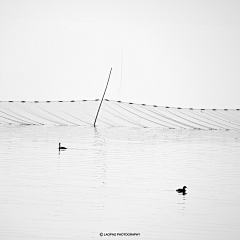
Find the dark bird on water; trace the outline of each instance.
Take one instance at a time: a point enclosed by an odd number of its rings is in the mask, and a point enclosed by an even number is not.
[[[182,189],[180,188],[176,190],[178,193],[182,193],[183,195],[186,194],[186,188],[188,187],[184,186],[183,187]]]
[[[66,147],[62,147],[60,142],[59,145],[59,149],[58,147],[59,151],[62,150],[66,150],[67,148]]]

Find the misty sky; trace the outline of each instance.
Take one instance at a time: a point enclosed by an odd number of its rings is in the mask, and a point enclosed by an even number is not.
[[[240,1],[229,0],[225,1],[221,0],[212,1],[198,0],[184,1],[160,0],[156,1],[148,0],[94,0],[0,0],[0,100],[76,100],[101,98],[106,84],[110,68],[113,68],[109,85],[106,95],[107,99],[177,107],[212,108],[240,108]]]

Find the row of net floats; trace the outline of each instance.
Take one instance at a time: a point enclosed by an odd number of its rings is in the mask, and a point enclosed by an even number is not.
[[[60,102],[78,102],[83,101],[81,102],[92,101],[98,101],[101,99],[96,99],[94,100],[79,100],[63,101],[0,101],[1,102],[9,102],[11,103],[16,102],[27,103],[25,102],[34,103],[43,103]],[[179,109],[179,110],[183,109],[188,110],[203,110],[201,111],[207,110],[211,110],[215,111],[220,110],[228,111],[229,110],[233,110],[240,111],[240,109],[203,109],[205,108],[200,109],[188,108],[172,107],[165,106],[165,108]],[[130,102],[127,103],[129,104],[133,104],[145,106],[162,107],[162,106],[153,105],[141,104],[134,103]],[[122,103],[126,103],[128,102],[117,101],[115,102]],[[106,101],[115,101],[113,100],[103,99]]]

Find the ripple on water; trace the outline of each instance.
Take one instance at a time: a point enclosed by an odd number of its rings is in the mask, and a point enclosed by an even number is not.
[[[238,239],[240,232],[240,206],[239,197],[240,179],[239,175],[240,165],[240,132],[226,131],[170,130],[127,128],[112,127],[106,128],[27,126],[1,126],[0,131],[0,190],[1,194],[0,203],[1,208],[0,225],[2,239],[100,239],[99,232],[136,232],[141,234],[139,239]],[[180,195],[174,190],[185,185],[189,186],[187,195]],[[65,151],[58,152],[59,141],[69,149]]]

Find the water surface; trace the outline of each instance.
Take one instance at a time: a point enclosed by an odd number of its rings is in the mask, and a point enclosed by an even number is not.
[[[167,130],[162,130],[151,128],[107,127],[103,128],[79,127],[16,126],[1,126],[0,133],[0,238],[8,240],[17,239],[67,239],[124,239],[124,236],[100,236],[100,233],[140,233],[140,236],[129,236],[128,239],[218,239],[239,239],[240,235],[240,161],[240,132],[236,131]],[[188,186],[188,193],[184,195],[176,193],[175,189],[184,185]],[[58,142],[69,148],[65,151],[58,151]]]

